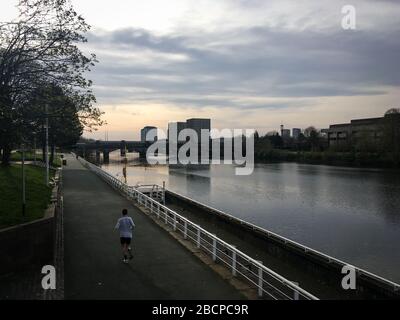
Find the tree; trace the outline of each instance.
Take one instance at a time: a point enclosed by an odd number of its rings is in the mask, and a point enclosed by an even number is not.
[[[310,145],[311,149],[311,151],[315,151],[319,149],[320,145],[320,135],[316,128],[312,126],[310,126],[304,130],[304,135]]]
[[[79,111],[80,110],[79,101],[74,100],[74,96],[69,96],[59,87],[48,85],[47,87],[38,89],[32,96],[28,102],[29,106],[27,109],[32,111],[32,115],[28,116],[31,120],[32,129],[34,133],[34,137],[38,138],[41,143],[43,152],[43,161],[45,158],[45,147],[46,143],[44,126],[46,117],[49,119],[49,142],[51,154],[50,157],[50,164],[54,159],[54,154],[56,146],[61,147],[69,146],[76,143],[79,139],[83,131],[84,126],[80,120]],[[47,115],[44,106],[48,104],[48,110]],[[32,141],[32,134],[30,134],[30,139]]]
[[[281,136],[277,133],[268,137],[271,143],[274,148],[281,148],[283,145],[283,140]]]
[[[101,112],[93,106],[95,100],[90,88],[93,83],[84,76],[97,61],[95,55],[85,56],[78,47],[78,43],[86,42],[86,38],[82,35],[91,28],[80,15],[75,12],[69,0],[20,0],[18,7],[20,14],[15,21],[0,23],[0,143],[3,150],[2,163],[8,165],[10,153],[14,145],[22,139],[21,125],[35,121],[31,118],[23,118],[28,115],[32,117],[33,112],[25,109],[30,107],[27,103],[31,100],[37,90],[50,85],[61,88],[65,94],[75,100],[75,104],[82,124],[90,129],[102,124],[100,118]]]

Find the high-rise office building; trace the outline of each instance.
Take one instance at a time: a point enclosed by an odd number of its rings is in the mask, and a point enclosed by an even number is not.
[[[193,119],[188,119],[186,122],[186,127],[194,130],[197,134],[199,139],[199,143],[209,143],[211,126],[211,121],[210,119],[198,118],[191,118]],[[207,141],[202,141],[201,134],[202,130],[204,130],[208,131],[208,135]]]
[[[211,121],[210,119],[200,118],[190,118],[192,119],[187,119],[186,124],[187,128],[190,128],[198,132],[203,129],[207,130],[211,130]]]
[[[141,142],[152,142],[157,141],[157,128],[153,126],[147,126],[142,129],[141,130]],[[151,139],[147,138],[147,134],[154,129],[155,131],[155,135],[154,139]]]
[[[299,128],[293,128],[292,130],[292,134],[293,138],[297,140],[297,138],[298,140],[301,133],[301,129]]]
[[[282,138],[290,138],[290,130],[288,129],[282,129],[281,134]]]
[[[183,138],[179,139],[179,134],[182,130],[186,129],[186,122],[170,122],[168,125],[168,132],[167,134],[169,138],[170,130],[172,130],[172,126],[176,126],[177,136],[178,142],[184,142],[187,140]]]

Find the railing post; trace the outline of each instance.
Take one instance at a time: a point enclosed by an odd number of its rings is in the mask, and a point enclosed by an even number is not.
[[[213,243],[212,258],[214,262],[217,260],[217,242],[216,235],[213,235]]]
[[[237,259],[236,250],[233,250],[232,253],[232,275],[235,276],[236,276],[236,265]]]
[[[165,210],[165,224],[168,225],[168,212],[169,211]]]
[[[294,297],[293,295],[294,300],[299,300],[299,293],[295,288],[294,291]],[[294,285],[299,286],[299,283],[297,282],[292,282]]]
[[[175,214],[174,213],[174,217],[173,228],[175,232],[177,228],[177,219]]]
[[[187,239],[187,222],[185,219],[184,224],[184,239]]]
[[[157,217],[159,220],[160,216],[160,204],[158,204],[157,207]]]
[[[163,181],[163,194],[162,198],[164,199],[162,199],[164,206],[165,204],[165,181]]]
[[[201,246],[201,231],[198,227],[197,232],[197,248],[200,248]]]
[[[261,297],[262,297],[263,293],[263,270],[261,266],[260,266],[258,270],[258,296]],[[261,263],[263,262],[259,261],[260,264],[263,264]]]

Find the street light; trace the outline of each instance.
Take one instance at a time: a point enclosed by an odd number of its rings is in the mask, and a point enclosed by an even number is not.
[[[49,145],[48,147],[49,133],[49,128],[48,109],[48,104],[45,105],[46,123],[45,127],[46,129],[46,141],[45,152],[46,170],[46,186],[49,186],[49,158],[48,153]]]
[[[36,148],[37,150],[36,141],[36,133],[34,133],[34,163],[35,165],[37,161],[35,160],[37,160],[36,155]]]
[[[25,175],[25,146],[23,142],[21,146],[22,160],[22,215],[25,216],[26,212],[26,200]]]

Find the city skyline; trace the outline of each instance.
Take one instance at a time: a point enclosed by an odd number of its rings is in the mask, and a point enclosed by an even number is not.
[[[399,64],[400,46],[396,39],[400,28],[397,21],[400,10],[400,4],[394,1],[380,1],[378,11],[374,0],[351,1],[356,10],[357,26],[355,30],[344,30],[341,26],[343,1],[275,1],[179,1],[130,1],[96,2],[89,0],[73,1],[74,6],[92,26],[87,43],[81,49],[97,54],[99,62],[88,76],[93,82],[98,107],[105,112],[104,118],[109,124],[94,133],[84,133],[88,138],[103,139],[106,130],[110,140],[139,138],[139,130],[147,124],[165,128],[168,122],[194,117],[200,118],[211,117],[215,128],[255,128],[262,134],[278,129],[282,121],[287,128],[305,128],[311,125],[326,129],[330,124],[345,122],[355,118],[381,117],[387,109],[398,106],[400,94]],[[17,0],[6,0],[2,3],[1,22],[16,16],[14,8]]]

